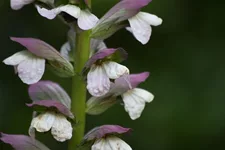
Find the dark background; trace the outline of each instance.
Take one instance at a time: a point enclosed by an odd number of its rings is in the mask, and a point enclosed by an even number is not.
[[[225,40],[224,1],[220,0],[215,1],[177,0],[154,0],[148,7],[143,8],[145,11],[155,14],[163,19],[163,25],[153,28],[153,33],[150,42],[144,46],[135,40],[131,34],[124,30],[119,31],[118,33],[105,41],[109,47],[122,47],[129,52],[129,58],[125,63],[133,74],[144,71],[151,71],[151,77],[140,86],[150,91],[156,96],[152,103],[148,104],[141,117],[137,121],[132,121],[122,106],[118,105],[112,108],[102,115],[98,116],[87,116],[87,130],[99,125],[106,124],[117,124],[134,129],[130,135],[124,136],[124,140],[135,150],[175,150],[173,149],[204,150],[225,149],[225,61],[224,57],[225,53]],[[0,27],[0,47],[1,51],[0,58],[1,61],[7,57],[23,49],[20,45],[10,41],[9,36],[30,37],[34,37],[39,38],[49,43],[58,49],[66,40],[66,33],[68,28],[57,19],[50,21],[44,18],[40,17],[32,5],[27,6],[19,11],[12,11],[9,6],[9,1],[0,0],[0,12],[1,16]],[[0,63],[0,130],[6,133],[19,134],[26,134],[30,123],[32,110],[26,107],[25,104],[30,102],[27,92],[27,86],[21,82],[17,75],[14,75],[13,68]],[[93,0],[93,11],[99,18],[111,7],[118,1],[114,0]],[[65,149],[67,143],[58,143],[48,134],[38,134],[38,139],[47,145],[53,150],[58,150]],[[43,78],[59,82],[66,89],[70,92],[70,79],[65,79],[59,78],[52,74],[47,72]],[[6,145],[0,144],[0,150],[7,150],[11,148]]]

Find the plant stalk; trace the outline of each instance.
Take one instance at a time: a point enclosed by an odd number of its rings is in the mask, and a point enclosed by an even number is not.
[[[77,150],[77,147],[80,143],[84,135],[85,129],[85,120],[86,116],[85,112],[86,104],[86,96],[87,92],[86,89],[86,85],[81,74],[83,68],[85,64],[89,58],[90,50],[90,41],[89,34],[90,36],[90,31],[84,31],[76,34],[76,44],[74,54],[74,63],[75,75],[72,80],[72,105],[71,109],[74,114],[76,118],[77,123],[78,123],[74,129],[72,138],[69,142],[68,150]]]

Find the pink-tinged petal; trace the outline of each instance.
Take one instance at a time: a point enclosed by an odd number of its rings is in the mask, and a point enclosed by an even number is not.
[[[60,54],[66,59],[69,61],[72,61],[71,56],[70,58],[71,47],[69,42],[67,42],[63,44],[60,50]]]
[[[31,57],[33,55],[28,51],[25,50],[23,51],[18,52],[13,55],[9,57],[4,60],[3,59],[3,63],[7,64],[5,65],[10,65],[15,66],[22,62],[23,61]]]
[[[64,105],[60,102],[55,100],[39,100],[41,101],[36,101],[30,104],[27,104],[28,107],[33,107],[31,108],[37,109],[42,108],[53,109],[68,117],[72,119],[74,118],[74,116],[70,110]]]
[[[120,62],[126,59],[127,58],[127,54],[125,50],[121,48],[116,49],[110,48],[108,49],[103,49],[92,56],[87,62],[85,66],[85,69],[88,69],[89,68],[95,63],[99,60],[103,59],[107,57],[110,57],[110,60],[117,62]]]
[[[124,134],[131,131],[131,129],[129,128],[125,128],[118,125],[102,125],[104,126],[100,126],[95,128],[90,131],[85,135],[83,140],[85,141],[89,141],[102,138],[106,136],[106,135],[119,134]]]
[[[152,0],[122,0],[118,3],[105,14],[99,21],[92,31],[92,36],[98,38],[100,38],[95,36],[99,33],[99,32],[107,34],[108,31],[109,33],[109,29],[113,28],[115,24],[118,24],[136,15],[142,7],[146,6]],[[102,37],[102,34],[101,35]]]
[[[102,69],[102,66],[93,65],[90,70],[87,76],[87,88],[90,94],[94,96],[99,97],[104,95],[109,91],[110,87],[110,81],[104,69],[103,67]]]
[[[149,77],[150,73],[148,72],[142,72],[144,73],[134,74],[129,75],[130,81],[130,85],[131,83],[132,88],[136,88],[139,84],[143,82]]]
[[[128,19],[130,24],[131,30],[134,36],[137,40],[143,44],[148,44],[146,43],[150,40],[151,32],[152,34],[152,29],[150,25],[146,22],[140,18],[139,17],[138,15],[137,15],[133,17],[129,19]]]
[[[23,82],[27,84],[33,84],[38,82],[42,77],[44,73],[45,69],[45,59],[40,58],[33,55],[29,58],[28,58],[19,64],[17,68],[18,74],[18,75]]]
[[[11,40],[19,43],[28,49],[30,52],[39,57],[47,59],[49,62],[51,67],[52,67],[61,74],[61,76],[67,77],[68,76],[73,76],[74,74],[74,70],[72,64],[68,61],[62,56],[61,57],[60,53],[51,46],[43,41],[39,40],[40,39],[28,38],[18,38],[12,37]]]
[[[0,138],[1,141],[7,144],[9,144],[16,150],[51,150],[47,147],[42,143],[28,136],[22,135],[16,135],[0,133],[1,137]]]
[[[88,30],[94,27],[98,21],[99,19],[93,14],[88,10],[81,10],[80,12],[80,16],[78,18],[78,26],[83,30]]]
[[[70,109],[71,105],[71,100],[69,96],[63,88],[59,85],[58,84],[51,81],[41,81],[37,83],[29,86],[28,92],[30,97],[33,101],[46,100],[56,100],[60,102],[64,105],[69,109]]]
[[[99,52],[98,51],[104,50],[102,49],[107,49],[107,47],[103,40],[93,39],[91,39],[91,50]]]
[[[34,2],[36,0],[11,0],[10,3],[12,9],[14,10],[18,10],[22,8],[22,7],[26,5]]]

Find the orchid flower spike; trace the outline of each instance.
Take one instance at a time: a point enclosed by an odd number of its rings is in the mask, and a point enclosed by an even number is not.
[[[90,69],[87,75],[87,88],[90,94],[94,96],[99,97],[104,95],[109,91],[110,87],[110,79],[116,79],[124,75],[129,74],[129,69],[126,67],[116,62],[118,58],[115,58],[119,56],[119,61],[123,60],[126,56],[126,52],[122,49],[118,48],[120,49],[105,49],[98,52],[89,59],[85,66],[84,70]]]
[[[152,31],[152,27],[150,26],[158,26],[162,24],[162,19],[158,17],[155,15],[149,13],[143,12],[139,12],[138,14],[128,19],[130,26],[130,27],[125,28],[132,33],[137,40],[143,44],[147,44],[150,39],[150,38]]]
[[[36,0],[10,0],[10,4],[12,9],[14,10],[18,10],[22,8],[24,6],[28,4],[30,4],[34,2]]]
[[[67,118],[71,120],[71,119],[75,118],[70,110],[71,104],[71,100],[66,92],[57,84],[53,82],[49,81],[41,81],[37,83],[29,86],[29,94],[30,98],[34,101],[30,104],[27,104],[28,107],[31,107],[35,109],[44,108],[46,108],[42,112],[33,118],[30,127],[29,134],[34,137],[33,132],[36,128],[36,131],[41,132],[46,132],[50,130],[54,138],[58,141],[63,142],[67,140],[71,139],[73,130],[72,127],[71,122],[67,120]]]
[[[87,9],[82,10],[77,6],[69,4],[67,5],[60,6],[58,7],[53,9],[49,9],[51,10],[38,6],[40,5],[36,5],[36,7],[40,15],[46,18],[51,20],[55,18],[56,16],[62,12],[64,12],[77,19],[78,26],[83,30],[88,30],[94,27],[98,21],[99,19]]]
[[[128,132],[132,129],[122,127],[117,125],[102,125],[104,126],[97,127],[88,132],[85,136],[83,140],[83,143],[91,141],[95,143],[91,146],[91,150],[118,150],[116,149],[125,150],[132,150],[132,148],[125,142],[121,139],[116,136],[117,135],[123,134]]]
[[[31,38],[16,38],[12,37],[11,40],[21,44],[22,45],[27,48],[27,50],[21,51],[7,58],[3,61],[6,65],[10,65],[14,66],[15,70],[15,71],[23,82],[27,84],[33,84],[38,82],[42,77],[44,73],[45,69],[45,65],[46,60],[49,62],[50,66],[54,68],[55,70],[60,72],[61,73],[57,75],[66,76],[73,76],[73,66],[64,58],[51,46],[44,42],[40,40]]]

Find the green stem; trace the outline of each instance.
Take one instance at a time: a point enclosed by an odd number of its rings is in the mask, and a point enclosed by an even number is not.
[[[76,46],[74,54],[74,66],[76,75],[73,77],[72,82],[72,105],[71,109],[74,114],[75,114],[76,120],[78,124],[74,129],[73,136],[71,140],[69,142],[68,150],[76,150],[78,145],[79,145],[84,135],[85,129],[85,117],[86,91],[86,85],[81,75],[82,70],[86,62],[89,58],[90,48],[90,41],[89,34],[90,36],[90,31],[84,31],[76,34]]]

